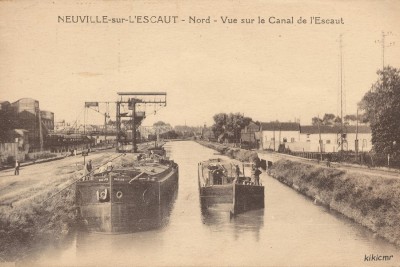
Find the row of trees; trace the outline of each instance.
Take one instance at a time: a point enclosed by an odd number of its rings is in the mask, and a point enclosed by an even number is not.
[[[159,121],[153,124],[153,128],[158,129],[160,133],[160,137],[164,139],[180,139],[191,138],[197,135],[200,135],[201,131],[201,127],[197,127],[182,125],[177,125],[173,127],[168,123],[162,122],[164,121]],[[148,137],[153,140],[157,139],[155,134]]]
[[[316,125],[315,126],[319,125],[336,126],[341,125],[342,119],[338,116],[335,115],[331,113],[325,113],[323,117],[321,118],[317,117],[313,117],[312,120],[312,125]],[[350,115],[346,115],[343,117],[343,121],[345,125],[350,125],[348,124],[357,122],[363,123],[367,123],[368,119],[366,115],[364,114],[359,114],[357,119],[357,115],[353,114],[348,114]]]

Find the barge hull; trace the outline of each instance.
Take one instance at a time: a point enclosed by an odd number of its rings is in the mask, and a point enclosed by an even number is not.
[[[171,171],[165,178],[159,181],[134,181],[130,184],[125,181],[119,181],[111,176],[104,179],[112,182],[99,183],[81,183],[77,184],[77,205],[79,209],[79,213],[88,231],[95,232],[113,232],[117,233],[141,231],[155,228],[164,224],[169,214],[171,205],[176,197],[179,176],[178,172],[178,168]],[[95,192],[108,191],[107,199],[100,203]]]

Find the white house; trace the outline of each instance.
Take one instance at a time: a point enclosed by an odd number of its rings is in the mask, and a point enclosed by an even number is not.
[[[268,123],[261,123],[261,135],[262,149],[271,149],[275,151],[278,151],[280,145],[285,143],[285,147],[289,147],[291,149],[292,146],[296,146],[296,144],[300,139],[300,123],[284,122],[270,122]]]
[[[290,149],[293,151],[320,152],[320,147],[319,141],[321,137],[322,145],[322,152],[336,152],[341,150],[341,126],[325,126],[321,125],[320,127],[316,126],[301,126],[300,141],[298,145],[300,149]],[[359,146],[358,144],[359,151],[370,151],[372,148],[372,141],[371,143],[372,136],[370,127],[365,125],[358,126],[350,125],[345,125],[343,128],[343,150],[348,151],[355,151],[356,143],[356,139],[358,139]]]

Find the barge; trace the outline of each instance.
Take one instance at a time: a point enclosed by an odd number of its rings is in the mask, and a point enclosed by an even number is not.
[[[241,171],[238,165],[229,160],[214,159],[198,163],[198,181],[200,200],[202,209],[206,209],[211,206],[222,204],[229,204],[231,214],[234,215],[242,213],[251,210],[261,209],[264,208],[264,187],[256,180],[244,175],[245,171],[245,168],[256,168],[251,164],[242,164]]]
[[[91,180],[80,181],[76,183],[76,203],[79,215],[88,231],[95,232],[130,232],[147,230],[159,227],[163,225],[168,217],[170,208],[176,195],[178,184],[179,173],[177,164],[172,161],[162,159],[158,160],[150,159],[145,159],[135,162],[133,166],[110,170],[100,174],[95,174]]]
[[[82,181],[76,181],[76,195],[75,200],[79,217],[89,231],[115,233],[132,232],[152,229],[162,226],[169,217],[169,213],[177,193],[179,174],[178,164],[166,157],[166,151],[161,147],[157,146],[139,153],[136,138],[138,127],[146,116],[145,112],[138,109],[149,105],[166,106],[166,92],[119,92],[120,99],[116,103],[116,128],[117,132],[116,145],[116,152],[130,153],[134,155],[128,164],[115,168],[111,162],[101,166],[96,171],[92,171],[92,166],[85,168],[89,172]],[[85,108],[94,108],[98,113],[99,102],[85,102]],[[104,113],[106,122],[108,113]]]

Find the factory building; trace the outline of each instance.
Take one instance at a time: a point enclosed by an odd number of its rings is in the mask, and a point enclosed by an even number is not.
[[[30,152],[39,150],[43,144],[43,138],[50,132],[54,130],[54,113],[49,111],[40,110],[39,101],[31,98],[23,98],[13,103],[6,101],[0,101],[0,122],[3,126],[0,135],[0,142],[4,143],[9,142],[15,142],[9,132],[15,129],[23,129],[26,133],[24,143],[29,143],[29,148]]]

